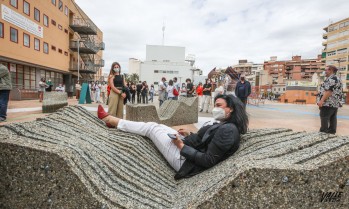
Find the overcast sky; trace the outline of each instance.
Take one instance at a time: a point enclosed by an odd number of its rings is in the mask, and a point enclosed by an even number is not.
[[[265,60],[269,60],[270,56],[278,56],[278,60],[291,59],[291,55],[300,55],[304,58],[315,58],[322,50],[322,40],[323,28],[328,25],[330,21],[334,22],[349,17],[349,5],[348,0],[331,0],[327,1],[313,0],[189,0],[106,0],[99,1],[92,0],[74,0],[103,32],[106,48],[103,55],[105,62],[104,72],[109,72],[112,61],[118,61],[122,66],[123,72],[128,72],[128,58],[136,58],[145,61],[146,53],[146,45],[162,45],[162,26],[165,21],[165,45],[172,46],[182,46],[186,48],[186,54],[196,54],[196,67],[203,70],[205,75],[214,67],[225,67],[237,64],[239,59],[246,59],[255,63],[261,63]]]

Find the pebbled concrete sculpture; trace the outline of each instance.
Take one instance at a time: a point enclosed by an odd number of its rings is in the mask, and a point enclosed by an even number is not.
[[[81,106],[69,106],[47,117],[33,122],[10,124],[0,127],[0,208],[204,208],[349,208],[349,137],[314,133],[296,132],[286,129],[272,129],[252,130],[243,136],[240,149],[233,156],[212,168],[191,178],[178,181],[173,180],[174,173],[149,139],[105,127],[103,123]]]
[[[44,94],[42,106],[42,112],[45,113],[52,113],[63,107],[67,106],[68,104],[67,98],[68,100],[67,93],[65,92],[45,92]]]
[[[166,100],[160,108],[158,112],[157,111],[155,105],[133,104],[126,105],[126,118],[127,120],[147,122],[155,122],[167,125],[168,126],[174,126],[186,124],[192,124],[198,122],[198,97],[192,97],[188,98],[186,97],[180,97],[178,101],[174,100]]]

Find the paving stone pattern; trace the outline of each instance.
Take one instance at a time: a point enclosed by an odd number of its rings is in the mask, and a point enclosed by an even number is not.
[[[198,98],[196,97],[186,98],[188,97],[180,97],[178,101],[174,100],[166,100],[159,109],[157,112],[155,105],[134,104],[130,104],[126,105],[126,118],[127,120],[147,122],[155,122],[167,125],[168,126],[175,126],[180,125],[198,123]]]
[[[233,156],[212,168],[191,178],[178,181],[173,180],[174,171],[166,162],[149,139],[137,135],[106,128],[103,122],[80,106],[68,106],[45,118],[30,122],[4,125],[0,130],[0,208],[349,208],[349,202],[349,141],[349,137],[314,133],[296,132],[286,129],[272,129],[252,130],[243,136],[240,148]],[[342,192],[339,202],[320,202],[323,192]]]
[[[68,100],[67,93],[65,92],[45,92],[44,94],[42,106],[42,112],[45,113],[52,113],[63,107],[67,106],[68,104]]]

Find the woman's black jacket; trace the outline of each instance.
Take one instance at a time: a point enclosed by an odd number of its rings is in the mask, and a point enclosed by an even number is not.
[[[240,140],[240,135],[238,130],[236,126],[232,123],[228,123],[224,122],[226,123],[221,123],[202,127],[196,134],[192,134],[186,137],[185,136],[184,144],[185,144],[180,153],[180,154],[186,158],[186,160],[180,169],[177,173],[174,178],[176,179],[187,178],[195,175],[215,165],[224,160],[233,154],[239,148]]]

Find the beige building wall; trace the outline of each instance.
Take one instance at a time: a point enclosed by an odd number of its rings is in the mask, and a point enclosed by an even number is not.
[[[73,63],[78,61],[78,54],[70,49],[70,41],[79,39],[79,35],[70,26],[74,17],[82,16],[91,21],[87,15],[75,4],[73,0],[56,0],[55,6],[51,0],[0,0],[0,26],[2,30],[0,33],[0,62],[6,65],[12,70],[11,74],[16,77],[13,81],[17,83],[19,79],[24,79],[28,70],[29,74],[34,73],[30,77],[31,83],[35,82],[35,85],[31,84],[29,87],[23,85],[22,88],[37,88],[40,77],[54,78],[58,82],[62,82],[66,75],[70,75],[73,79],[77,79],[77,72],[73,71]],[[96,73],[88,76],[89,80],[95,80],[102,76],[102,66],[97,68]],[[103,41],[103,32],[97,28],[97,35],[93,37],[101,44]],[[23,28],[24,22],[29,22],[38,32],[33,32]],[[17,42],[11,41],[11,29],[17,32]],[[25,46],[24,41],[24,34],[29,37],[29,46]],[[103,59],[103,50],[97,52],[98,59]],[[39,48],[35,50],[35,40],[39,40]],[[44,43],[48,45],[47,51],[44,51]],[[15,23],[16,19],[21,20],[22,24]],[[40,30],[44,32],[41,38]],[[24,72],[23,76],[17,74]],[[10,21],[9,17],[14,19]],[[27,9],[29,4],[29,11]]]

